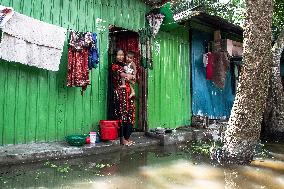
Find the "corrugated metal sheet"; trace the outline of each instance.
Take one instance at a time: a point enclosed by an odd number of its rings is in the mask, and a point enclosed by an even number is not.
[[[76,133],[86,133],[92,128],[97,127],[98,121],[107,117],[107,100],[108,56],[107,52],[108,46],[108,25],[113,24],[129,29],[134,30],[144,27],[146,7],[141,0],[35,0],[0,0],[1,5],[13,7],[16,11],[40,20],[56,25],[81,31],[91,31],[100,32],[99,37],[99,45],[101,61],[98,69],[91,72],[91,78],[92,84],[82,97],[79,88],[66,88],[67,45],[65,45],[59,72],[52,72],[41,69],[26,66],[16,63],[11,63],[0,60],[0,145],[44,141],[62,140],[65,135]]]
[[[213,40],[213,33],[209,33],[193,29],[192,34],[192,111],[193,115],[206,115],[213,119],[223,118],[227,118],[230,116],[230,112],[233,104],[234,99],[234,95],[232,94],[231,79],[230,71],[227,72],[227,77],[226,79],[225,88],[222,90],[214,86],[214,85],[210,80],[206,80],[206,70],[203,64],[203,55],[205,52],[205,46],[208,42]]]
[[[179,126],[189,125],[191,121],[190,88],[190,57],[189,38],[188,40],[189,35],[187,31],[178,30],[177,33],[172,34],[164,33],[159,34],[153,45],[154,55],[154,69],[149,72],[149,78],[148,82],[149,86],[148,109],[149,128],[162,127],[166,127],[173,128]]]

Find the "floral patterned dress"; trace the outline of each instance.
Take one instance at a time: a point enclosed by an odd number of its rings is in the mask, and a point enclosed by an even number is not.
[[[88,85],[90,84],[89,73],[88,61],[89,57],[89,47],[91,43],[92,39],[91,38],[91,33],[83,33],[71,31],[70,34],[70,39],[68,51],[68,71],[67,82],[67,86],[72,87],[82,87],[81,95],[85,91]]]
[[[112,64],[112,79],[114,87],[114,105],[115,103],[114,110],[114,114],[115,118],[125,123],[130,123],[134,125],[135,121],[135,103],[134,98],[129,98],[130,94],[131,94],[131,90],[129,82],[126,82],[126,88],[121,88],[122,82],[122,80],[120,76],[120,73],[124,72],[124,69],[122,63],[118,62]]]

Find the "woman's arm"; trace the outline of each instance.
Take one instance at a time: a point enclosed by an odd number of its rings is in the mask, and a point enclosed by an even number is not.
[[[120,76],[123,78],[124,78],[128,77],[126,76],[130,74],[126,74],[125,72],[120,72]]]

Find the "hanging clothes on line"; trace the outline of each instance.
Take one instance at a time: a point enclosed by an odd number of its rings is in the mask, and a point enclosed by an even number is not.
[[[97,34],[93,32],[92,34],[91,32],[91,36],[92,40],[90,49],[89,54],[89,61],[88,66],[90,70],[93,68],[97,68],[99,63],[99,54],[97,38]]]
[[[14,12],[13,8],[9,7],[7,7],[0,5],[0,28],[3,28],[8,21],[10,19],[11,19],[14,13]]]
[[[82,87],[81,95],[85,91],[88,85],[90,85],[89,73],[89,69],[91,69],[97,66],[99,59],[96,41],[96,35],[95,33],[87,32],[86,33],[71,31],[70,34],[70,39],[68,51],[68,67],[67,86],[72,87]]]
[[[23,64],[53,71],[58,71],[61,57],[63,50],[64,42],[66,34],[66,29],[43,22],[21,14],[15,12],[13,17],[6,23],[3,29],[3,33],[2,40],[0,46],[0,58],[9,61],[17,62]]]

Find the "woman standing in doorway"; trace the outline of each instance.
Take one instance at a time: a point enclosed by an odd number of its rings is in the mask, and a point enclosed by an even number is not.
[[[130,138],[135,120],[135,103],[134,98],[131,98],[131,90],[130,83],[134,84],[136,79],[135,75],[125,73],[124,67],[126,64],[124,60],[125,60],[125,56],[123,50],[118,50],[116,53],[116,60],[112,65],[112,78],[114,89],[114,100],[114,112],[115,118],[121,121],[122,122],[123,136],[124,137],[123,142],[124,145],[129,145],[133,144]],[[126,82],[125,83],[125,87],[121,87],[122,83],[122,78],[124,78]]]

